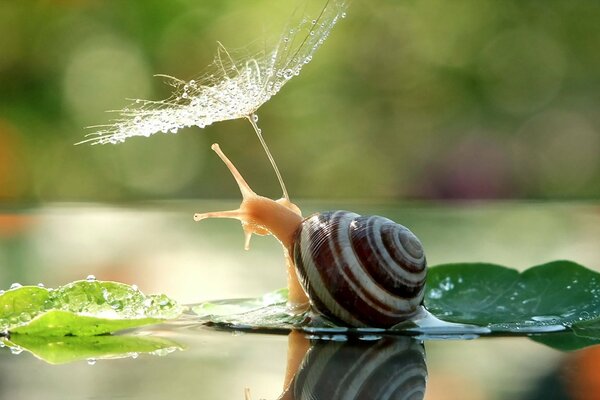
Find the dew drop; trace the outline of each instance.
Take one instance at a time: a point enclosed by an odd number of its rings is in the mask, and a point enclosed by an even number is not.
[[[439,283],[439,286],[442,290],[447,291],[448,291],[454,288],[454,285],[449,277],[447,277]]]
[[[590,316],[589,312],[585,311],[582,311],[579,315],[580,320],[585,319],[589,319],[590,317]]]
[[[90,365],[95,365],[97,361],[97,360],[93,358],[89,358],[88,360],[87,358],[87,364]]]
[[[91,282],[92,282],[96,281],[96,277],[93,275],[89,275],[86,277],[86,281]]]
[[[134,283],[131,287],[132,290],[137,291],[138,291],[138,286],[135,284]]]
[[[429,297],[433,299],[439,299],[441,298],[443,294],[441,290],[436,288],[429,290]]]
[[[13,355],[18,355],[22,353],[23,351],[23,349],[21,347],[17,346],[13,347],[11,347],[10,350]]]
[[[21,287],[23,286],[19,283],[17,282],[10,284],[10,289],[16,289]]]
[[[346,18],[347,15],[346,12],[344,12],[341,14],[341,18]]]
[[[19,317],[22,322],[26,322],[31,321],[32,317],[29,313],[25,312],[22,312]]]
[[[258,122],[259,118],[257,114],[253,114],[252,117],[252,119],[255,123]]]
[[[46,286],[44,284],[40,282],[40,283],[37,284],[37,287],[43,288]]]

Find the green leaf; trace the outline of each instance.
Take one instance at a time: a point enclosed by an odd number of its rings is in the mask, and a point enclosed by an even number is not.
[[[13,333],[25,335],[46,336],[93,336],[158,323],[163,320],[155,318],[113,319],[95,317],[77,314],[69,311],[53,310],[42,313],[26,324],[15,328],[11,330],[11,338]]]
[[[113,282],[92,280],[90,281],[77,281],[56,289],[50,289],[34,286],[25,286],[12,289],[0,294],[0,330],[40,336],[89,335],[97,335],[159,322],[164,320],[179,317],[183,308],[164,295],[145,295],[134,286]]]
[[[570,326],[576,323],[600,318],[600,274],[575,263],[567,261],[557,261],[533,267],[519,274],[516,270],[492,264],[451,264],[434,267],[429,270],[425,300],[425,307],[441,320],[486,326],[497,332],[509,331],[513,332],[526,331],[540,332],[551,327]]]
[[[29,335],[11,334],[10,340],[3,337],[2,342],[15,353],[25,350],[31,353],[36,357],[50,364],[63,364],[86,359],[110,359],[130,357],[135,357],[139,354],[146,353],[161,355],[167,354],[173,351],[183,349],[180,345],[168,339],[155,337],[127,335],[117,336],[98,336],[78,337],[74,336],[62,337],[42,337]]]

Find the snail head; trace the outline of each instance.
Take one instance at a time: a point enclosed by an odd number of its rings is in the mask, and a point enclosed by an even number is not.
[[[200,213],[194,214],[194,220],[199,221],[209,218],[231,218],[240,220],[245,234],[245,249],[248,250],[252,234],[263,235],[271,234],[277,238],[288,251],[291,247],[294,233],[303,219],[300,209],[287,198],[274,200],[258,195],[253,191],[234,165],[220,149],[219,145],[215,143],[211,147],[226,165],[237,183],[242,195],[242,202],[239,208],[234,210]]]

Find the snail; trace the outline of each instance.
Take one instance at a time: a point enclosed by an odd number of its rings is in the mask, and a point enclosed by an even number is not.
[[[239,186],[243,199],[239,209],[195,214],[193,219],[198,221],[208,218],[232,218],[240,220],[246,237],[245,248],[249,248],[250,237],[253,233],[261,235],[273,234],[282,244],[287,262],[289,295],[288,303],[291,308],[300,309],[309,303],[313,311],[339,324],[351,327],[369,327],[388,328],[409,319],[418,313],[423,302],[426,271],[426,260],[423,248],[418,238],[407,228],[381,216],[363,216],[347,211],[331,211],[315,214],[303,219],[300,209],[286,197],[274,200],[255,194],[233,164],[220,149],[217,143],[212,148],[226,165]]]

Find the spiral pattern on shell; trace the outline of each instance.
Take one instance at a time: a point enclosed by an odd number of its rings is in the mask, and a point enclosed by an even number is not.
[[[426,261],[422,245],[415,235],[405,227],[386,218],[378,216],[363,216],[347,211],[331,211],[315,214],[304,220],[296,232],[292,255],[301,284],[308,295],[314,310],[338,323],[354,327],[389,327],[408,319],[416,313],[423,300],[426,274]]]

